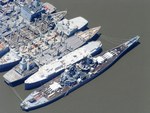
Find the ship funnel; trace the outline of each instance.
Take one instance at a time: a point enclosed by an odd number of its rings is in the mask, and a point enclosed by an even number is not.
[[[20,69],[22,70],[26,70],[27,66],[27,62],[26,62],[24,57],[23,57],[20,63]]]
[[[30,62],[28,58],[27,61],[27,70],[30,70]]]

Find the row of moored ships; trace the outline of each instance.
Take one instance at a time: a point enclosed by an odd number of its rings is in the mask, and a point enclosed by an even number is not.
[[[2,0],[0,3],[1,8],[0,12],[0,71],[10,70],[3,76],[6,83],[11,86],[15,86],[20,84],[24,82],[25,86],[25,89],[29,90],[30,89],[37,88],[34,92],[29,95],[21,104],[21,108],[24,110],[30,110],[38,108],[53,102],[66,95],[88,82],[99,75],[107,69],[114,63],[123,55],[137,44],[138,44],[139,36],[132,38],[126,42],[114,48],[104,52],[100,53],[102,50],[102,43],[99,41],[94,41],[97,37],[99,31],[101,27],[88,28],[88,22],[85,18],[81,17],[77,17],[69,20],[65,18],[67,11],[57,11],[55,7],[51,4],[47,3],[43,3],[38,0],[34,0],[30,2],[22,0],[13,2],[8,0],[7,2]]]

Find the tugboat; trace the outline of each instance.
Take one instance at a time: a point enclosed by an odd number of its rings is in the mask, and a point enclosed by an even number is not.
[[[15,86],[20,84],[24,82],[24,80],[25,80],[30,76],[36,72],[37,72],[39,68],[37,64],[30,58],[23,57],[20,63],[12,69],[6,73],[3,77],[6,83],[11,86]]]
[[[132,48],[134,47],[134,45],[138,43],[139,37],[140,36],[136,36],[128,41],[116,47],[105,52],[102,52],[99,56],[95,57],[88,56],[79,62],[70,66],[61,74],[55,78],[37,89],[30,94],[20,105],[23,110],[27,111],[39,108],[56,101],[57,100],[67,95],[93,79],[98,76],[106,70],[113,64],[123,55],[127,52]]]

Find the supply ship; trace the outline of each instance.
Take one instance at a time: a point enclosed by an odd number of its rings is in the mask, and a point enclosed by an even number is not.
[[[122,56],[137,44],[140,37],[138,36],[136,36],[128,41],[116,47],[105,52],[103,52],[99,55],[95,57],[89,56],[87,56],[80,61],[80,62],[72,64],[69,65],[71,66],[66,67],[65,71],[61,74],[47,83],[42,86],[31,93],[20,105],[23,110],[27,111],[32,110],[37,108],[42,107],[55,101],[67,95],[93,79],[98,76],[103,72],[106,70],[113,64]],[[36,79],[38,78],[33,78]]]

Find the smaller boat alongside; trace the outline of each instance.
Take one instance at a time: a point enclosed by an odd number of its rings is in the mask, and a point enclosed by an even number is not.
[[[60,21],[66,16],[67,12],[68,11],[60,11],[52,14],[51,13],[49,18],[54,22],[59,22]]]
[[[4,75],[3,77],[6,83],[11,86],[15,86],[20,84],[24,82],[24,80],[25,80],[30,76],[36,72],[37,72],[39,68],[37,64],[33,61],[31,60],[33,59],[25,58],[23,57],[20,63],[12,69],[5,74]]]

